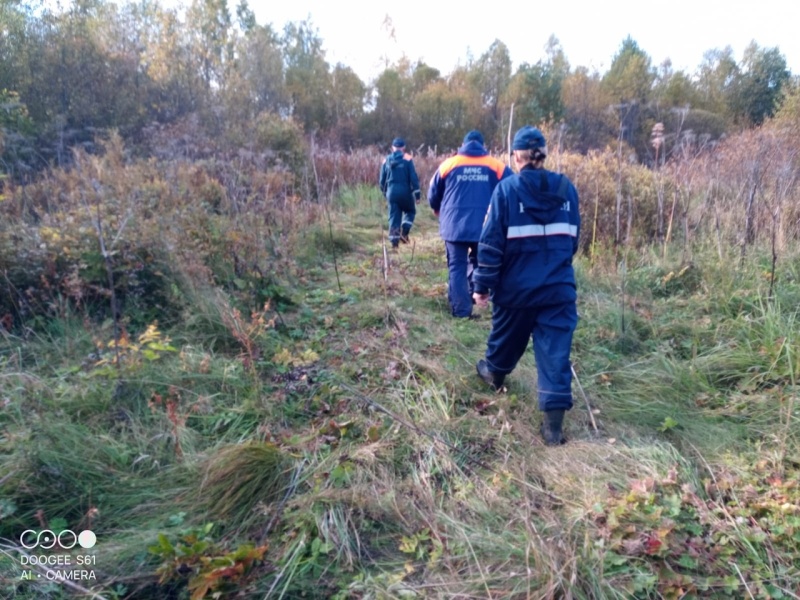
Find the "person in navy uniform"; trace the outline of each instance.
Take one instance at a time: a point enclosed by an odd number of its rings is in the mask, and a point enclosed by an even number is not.
[[[416,205],[420,202],[421,192],[418,176],[411,155],[405,152],[405,141],[398,137],[392,141],[392,153],[385,158],[382,164],[379,176],[379,186],[388,203],[389,221],[389,238],[393,248],[397,248],[399,242],[408,243],[410,231],[414,222],[416,214]]]
[[[577,190],[566,176],[546,170],[543,166],[547,153],[545,138],[539,129],[525,125],[514,136],[512,151],[517,174],[502,180],[494,190],[479,242],[478,265],[473,276],[474,290],[473,298],[478,306],[487,306],[490,296],[493,305],[491,330],[484,359],[479,360],[476,366],[479,377],[496,390],[502,389],[505,377],[513,371],[531,339],[538,373],[537,390],[539,408],[544,415],[541,431],[546,445],[558,445],[566,442],[562,431],[564,414],[573,406],[571,388],[572,372],[570,357],[573,334],[578,321],[576,284],[572,260],[577,251],[580,231],[579,200]]]
[[[444,240],[448,267],[448,298],[453,316],[457,318],[473,318],[472,283],[472,275],[477,262],[477,248],[482,226],[493,190],[502,178],[512,175],[511,170],[501,161],[489,155],[485,147],[482,134],[476,130],[467,133],[456,155],[445,160],[434,173],[428,191],[428,202],[435,215],[439,217],[440,236]]]

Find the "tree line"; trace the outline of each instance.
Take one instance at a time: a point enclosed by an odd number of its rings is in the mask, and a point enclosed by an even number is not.
[[[623,40],[606,73],[571,66],[558,40],[552,36],[536,62],[520,62],[514,69],[507,45],[496,39],[485,52],[447,74],[421,61],[400,60],[386,66],[373,81],[364,82],[348,65],[328,63],[323,40],[311,20],[287,23],[281,32],[269,24],[260,24],[245,0],[232,7],[226,0],[194,0],[184,9],[163,6],[158,0],[115,3],[102,0],[74,0],[66,9],[53,9],[36,1],[0,0],[0,170],[22,182],[48,166],[68,164],[73,146],[91,149],[99,133],[117,130],[130,148],[152,153],[153,131],[169,128],[171,140],[203,138],[230,148],[268,148],[286,162],[297,160],[297,140],[310,136],[331,147],[346,150],[373,144],[384,146],[395,136],[402,133],[413,147],[452,151],[468,129],[479,128],[492,148],[501,148],[509,122],[539,124],[554,133],[550,143],[580,153],[624,145],[639,162],[655,165],[680,146],[687,135],[703,143],[758,125],[775,114],[786,97],[797,93],[798,79],[792,75],[779,48],[763,48],[752,42],[738,62],[730,48],[709,50],[694,73],[673,69],[669,61],[657,66],[633,38]]]

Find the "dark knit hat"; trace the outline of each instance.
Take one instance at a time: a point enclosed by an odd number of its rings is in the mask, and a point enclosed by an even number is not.
[[[397,137],[392,142],[392,146],[398,148],[404,148],[405,146],[405,141],[403,138]]]
[[[464,138],[462,144],[466,144],[472,141],[476,141],[483,145],[484,145],[484,139],[481,133],[477,130],[473,130],[468,132]]]
[[[544,136],[540,130],[531,126],[525,126],[518,130],[514,137],[512,145],[512,150],[539,150],[543,155],[547,155],[546,142]]]

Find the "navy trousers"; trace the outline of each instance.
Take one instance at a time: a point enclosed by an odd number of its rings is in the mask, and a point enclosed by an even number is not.
[[[401,234],[407,237],[414,222],[416,214],[416,204],[413,198],[398,200],[394,199],[388,200],[389,220],[389,238],[394,246],[399,242]]]
[[[445,242],[449,276],[448,297],[451,308],[452,315],[456,317],[469,317],[472,313],[472,272],[477,266],[477,242]]]
[[[487,344],[486,359],[491,372],[506,374],[511,373],[523,355],[531,338],[538,375],[537,386],[539,410],[546,411],[560,409],[570,410],[573,405],[571,386],[572,376],[570,358],[572,339],[578,320],[576,303],[571,303],[529,308],[511,309],[493,305],[492,327]]]

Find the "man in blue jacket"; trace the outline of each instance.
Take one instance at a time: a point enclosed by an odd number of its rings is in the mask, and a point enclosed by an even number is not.
[[[429,205],[439,218],[440,234],[445,243],[449,276],[448,297],[453,317],[472,318],[472,274],[477,262],[477,248],[482,226],[493,190],[501,179],[512,174],[510,169],[499,160],[488,155],[481,132],[473,130],[466,135],[456,155],[445,160],[433,175],[428,192]]]
[[[485,355],[476,365],[479,376],[496,391],[502,388],[505,376],[513,371],[532,337],[537,372],[538,402],[544,416],[541,432],[547,446],[565,443],[562,428],[564,413],[572,407],[570,354],[573,334],[577,324],[576,285],[572,259],[578,248],[580,221],[577,191],[567,177],[542,168],[547,152],[544,135],[537,129],[526,125],[516,133],[511,147],[518,173],[502,181],[494,191],[480,239],[478,254],[478,266],[474,274],[474,299],[479,306],[487,306],[490,292],[493,305],[492,326]]]
[[[381,167],[379,178],[379,186],[388,203],[389,219],[389,238],[393,248],[397,248],[400,241],[408,244],[410,231],[416,216],[416,205],[420,200],[421,192],[418,178],[411,155],[405,153],[405,141],[398,137],[392,141],[392,153],[386,157]]]

